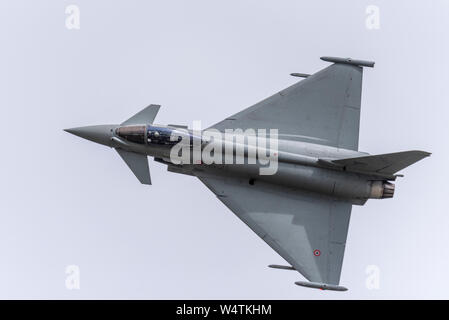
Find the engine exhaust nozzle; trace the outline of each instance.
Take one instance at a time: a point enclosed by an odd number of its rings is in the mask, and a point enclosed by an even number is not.
[[[373,181],[371,185],[371,187],[370,198],[377,199],[392,198],[394,195],[395,185],[389,182],[385,181]]]

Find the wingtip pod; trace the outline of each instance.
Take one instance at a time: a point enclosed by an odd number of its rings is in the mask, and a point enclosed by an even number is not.
[[[291,266],[279,265],[275,264],[271,264],[267,266],[270,268],[276,269],[289,270],[297,270]]]
[[[374,67],[375,61],[358,60],[350,58],[333,57],[327,56],[322,56],[324,57],[319,58],[324,61],[336,63],[350,64],[353,65],[365,67]]]
[[[310,76],[310,74],[300,73],[290,73],[291,76],[296,77],[306,78]]]
[[[342,286],[329,284],[323,283],[312,282],[304,281],[298,281],[294,284],[301,286],[311,288],[324,290],[341,291],[345,291],[349,290],[347,288]]]

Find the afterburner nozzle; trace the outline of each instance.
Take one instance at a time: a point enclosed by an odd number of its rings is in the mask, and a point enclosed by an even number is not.
[[[394,184],[387,182],[388,183],[384,183],[383,190],[382,198],[392,198],[394,196],[395,186]]]
[[[395,185],[387,181],[373,181],[371,185],[371,189],[369,198],[377,199],[392,198],[394,195]]]

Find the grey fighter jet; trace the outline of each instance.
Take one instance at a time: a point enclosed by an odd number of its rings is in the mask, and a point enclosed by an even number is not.
[[[329,290],[346,291],[345,287],[339,285],[342,265],[352,205],[362,205],[369,199],[393,198],[395,179],[400,176],[397,172],[431,154],[423,151],[410,151],[373,155],[358,151],[363,67],[374,67],[374,62],[346,58],[322,57],[321,59],[333,64],[314,74],[293,73],[292,76],[305,78],[293,85],[244,110],[229,117],[205,130],[196,131],[180,125],[158,125],[153,123],[160,106],[152,104],[121,124],[80,127],[64,130],[72,134],[115,149],[142,184],[151,184],[147,156],[152,156],[157,162],[167,165],[168,171],[197,177],[233,212],[276,252],[287,261],[289,265],[269,265],[273,268],[299,271],[308,281],[295,282],[301,286]],[[179,160],[180,154],[199,147],[201,153],[213,144],[223,146],[232,161],[206,163],[203,158],[190,155]],[[275,151],[270,137],[270,144],[262,147],[256,142],[255,153],[248,140],[262,129],[277,129]],[[260,169],[267,166],[267,162],[249,160],[259,160],[268,152],[273,157],[265,159],[276,161],[276,172],[262,175]],[[204,132],[212,130],[221,134],[234,129],[232,139],[224,137],[205,138]],[[242,151],[238,154],[238,143],[234,143],[240,135],[244,135]],[[214,153],[224,152],[223,149],[214,148]],[[181,150],[172,151],[181,145]]]

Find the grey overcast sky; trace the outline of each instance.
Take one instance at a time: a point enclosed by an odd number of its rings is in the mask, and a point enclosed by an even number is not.
[[[0,163],[0,298],[151,298],[335,299],[448,298],[449,242],[448,182],[449,30],[449,1],[368,1],[362,0],[330,1],[196,1],[110,1],[102,0],[44,1],[2,0],[0,4],[0,96],[2,145]],[[313,73],[327,66],[319,57],[324,55],[350,57],[376,61],[376,68],[364,70],[360,142],[360,150],[374,154],[417,149],[432,152],[432,156],[404,170],[405,178],[398,179],[395,199],[381,201],[371,200],[363,207],[354,206],[340,283],[350,289],[345,293],[314,290],[295,286],[294,281],[304,280],[299,273],[268,269],[267,264],[285,262],[237,218],[196,178],[166,172],[165,167],[150,160],[153,185],[149,187],[140,184],[113,150],[83,140],[63,132],[63,128],[94,124],[119,123],[150,103],[162,104],[157,123],[191,124],[195,120],[201,120],[204,128],[294,83],[291,72]],[[75,4],[80,11],[80,29],[67,29],[65,8]],[[79,266],[80,289],[66,288],[66,266]],[[370,29],[373,25],[366,10],[371,4],[379,9],[379,28]],[[372,274],[370,265],[379,271],[379,288],[371,289],[365,284]]]

